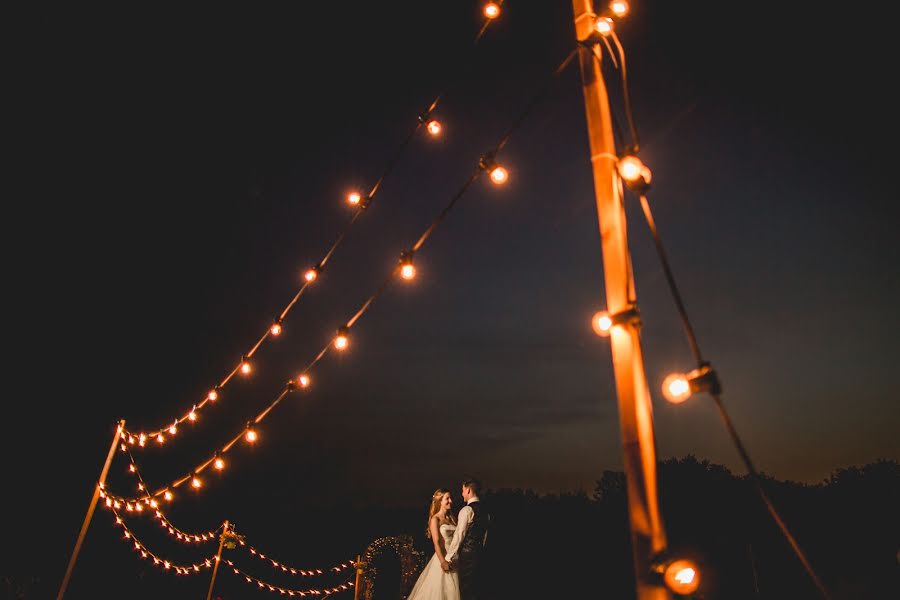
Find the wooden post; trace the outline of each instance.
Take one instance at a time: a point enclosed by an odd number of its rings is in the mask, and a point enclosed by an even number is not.
[[[669,600],[671,595],[658,576],[653,573],[651,561],[654,555],[666,549],[667,542],[658,506],[655,445],[650,394],[646,382],[637,323],[627,322],[612,328],[610,337],[611,349],[617,391],[624,464],[627,483],[629,517],[636,579],[636,596],[638,600]],[[614,141],[610,105],[599,58],[593,54],[595,16],[591,0],[572,0],[583,88],[597,208],[600,230],[607,305],[610,316],[631,309],[636,303],[621,187],[616,171],[618,159]]]
[[[122,419],[117,426],[109,452],[101,472],[100,477],[96,485],[81,529],[76,542],[74,550],[71,556],[61,585],[57,596],[57,600],[62,600],[70,578],[82,544],[89,526],[98,501],[101,489],[105,484],[106,477],[124,428],[126,420]]]
[[[215,562],[206,600],[210,600],[217,574],[217,572],[221,558],[225,541],[228,534],[230,525],[228,520],[225,520],[223,526],[223,530],[220,536],[220,542],[216,557],[214,562]]]
[[[363,566],[364,566],[361,560],[361,556],[358,553],[356,563],[356,574],[354,588],[354,600],[359,600],[360,596],[360,581],[362,573]]]

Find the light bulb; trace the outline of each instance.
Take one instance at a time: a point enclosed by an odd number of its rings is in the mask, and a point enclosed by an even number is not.
[[[347,201],[352,205],[358,205],[361,201],[362,197],[358,192],[354,191],[347,195]]]
[[[177,422],[171,425],[168,430],[170,434],[174,436],[177,432]]]
[[[698,570],[696,564],[691,561],[683,559],[679,559],[674,561],[667,566],[664,573],[664,581],[666,585],[672,592],[682,595],[690,594],[694,592],[698,589],[700,581],[700,575]]]
[[[619,160],[618,167],[619,173],[628,185],[642,184],[644,186],[649,186],[652,176],[650,169],[644,165],[638,157],[633,155],[626,155]]]
[[[282,332],[283,331],[282,326],[280,322],[276,322],[271,325],[271,326],[269,330],[270,334],[274,336],[279,336]]]
[[[304,388],[308,387],[310,385],[311,381],[310,377],[305,373],[297,376],[297,381],[300,386]]]
[[[436,137],[440,135],[442,130],[441,124],[437,120],[431,119],[426,124],[426,129],[431,136]]]
[[[193,422],[197,420],[197,416],[194,410],[192,410],[188,415],[188,420],[189,420]]]
[[[624,0],[615,0],[609,4],[610,11],[617,17],[622,17],[626,15],[629,11],[629,7],[628,3]]]
[[[594,27],[596,31],[605,37],[611,34],[613,29],[613,23],[610,18],[601,16],[596,19]]]
[[[245,438],[248,442],[253,443],[258,440],[258,434],[253,428],[248,428],[245,434]]]
[[[173,498],[173,494],[168,490],[167,489],[164,493],[164,499],[167,501],[171,501]]]
[[[671,374],[665,378],[662,387],[662,391],[664,396],[668,401],[676,404],[681,403],[688,399],[691,395],[691,387],[686,375],[680,374]]]
[[[242,360],[241,364],[240,365],[240,371],[243,375],[247,375],[252,372],[252,367],[248,360]]]
[[[334,340],[334,347],[338,350],[344,351],[348,347],[349,343],[348,335],[348,331],[346,327],[341,327],[338,331],[336,336]]]
[[[508,179],[508,172],[505,168],[500,166],[496,166],[490,170],[490,177],[492,182],[497,185],[501,185],[505,183]]]
[[[407,280],[410,280],[414,278],[416,274],[415,266],[411,264],[406,264],[401,267],[401,277]]]
[[[165,438],[163,434],[160,432],[156,437],[156,439],[158,443],[162,444],[165,442]]]
[[[128,470],[132,473],[136,472],[136,468],[134,464],[132,463],[133,464],[129,464],[129,466]]]
[[[609,336],[613,323],[609,315],[606,311],[600,311],[595,314],[592,319],[592,327],[596,334],[605,337]]]
[[[318,270],[315,268],[309,268],[304,274],[304,279],[308,282],[312,282],[316,280],[318,276]]]
[[[221,457],[217,457],[214,461],[214,468],[218,470],[223,470],[225,466],[225,462],[224,461]]]
[[[499,5],[495,2],[489,2],[484,5],[483,12],[485,16],[489,19],[493,19],[497,18],[500,14],[501,10]]]
[[[218,399],[219,395],[217,389],[213,389],[208,392],[207,398],[209,401],[214,402]]]
[[[196,476],[193,476],[191,481],[191,485],[196,489],[198,489],[202,487],[202,482],[200,478]]]

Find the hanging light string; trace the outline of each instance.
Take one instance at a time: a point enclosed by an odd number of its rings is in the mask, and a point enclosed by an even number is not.
[[[326,596],[330,595],[353,588],[354,584],[353,580],[348,580],[338,585],[328,588],[310,589],[302,590],[286,588],[261,580],[241,570],[231,560],[225,559],[223,561],[229,566],[231,571],[243,579],[248,584],[258,589],[290,596]]]
[[[122,528],[124,534],[123,538],[130,541],[134,550],[140,553],[141,558],[151,561],[153,565],[167,571],[172,571],[177,574],[188,575],[199,573],[203,569],[210,568],[217,559],[215,555],[205,559],[202,562],[189,565],[180,565],[160,557],[148,549],[134,534],[125,524],[118,512],[114,509],[111,511],[115,518],[115,524]]]
[[[323,570],[324,569],[306,569],[294,567],[275,560],[243,541],[239,542],[242,547],[252,555],[264,562],[270,563],[276,569],[280,569],[282,572],[297,576],[306,577],[310,577],[319,576],[331,573],[338,573],[348,569],[353,568],[357,563],[353,560],[349,560]]]
[[[169,502],[174,498],[174,489],[189,481],[194,489],[200,489],[203,483],[199,476],[205,470],[212,465],[219,470],[224,469],[224,456],[242,437],[251,444],[257,440],[258,433],[252,426],[260,423],[277,404],[294,391],[307,388],[311,382],[311,371],[332,348],[340,350],[346,347],[350,330],[396,277],[398,273],[405,278],[405,268],[412,265],[412,257],[421,247],[460,199],[470,188],[483,171],[488,173],[492,182],[500,186],[509,178],[506,169],[495,162],[495,156],[508,142],[514,132],[518,129],[548,91],[550,86],[571,62],[576,53],[573,49],[552,73],[550,80],[535,94],[494,148],[479,159],[476,169],[422,234],[410,251],[401,254],[401,262],[395,265],[388,276],[366,300],[355,314],[342,326],[338,328],[337,335],[331,339],[297,377],[288,381],[274,401],[261,412],[215,454],[198,465],[190,472],[151,492],[147,488],[141,497],[117,497],[113,499],[122,502],[154,499],[161,496]],[[123,443],[120,449],[127,452],[127,445]]]
[[[193,405],[189,411],[174,419],[170,424],[148,432],[123,431],[123,437],[129,445],[144,447],[151,441],[156,441],[155,446],[163,446],[168,437],[176,436],[179,426],[186,421],[193,423],[199,418],[198,412],[211,402],[215,402],[220,396],[222,389],[239,373],[247,375],[253,370],[250,360],[267,339],[280,336],[283,331],[283,321],[302,295],[324,270],[325,266],[361,215],[370,205],[372,200],[386,178],[392,171],[423,125],[431,136],[439,136],[442,129],[440,122],[431,118],[432,114],[445,94],[445,90],[438,94],[430,104],[427,110],[418,116],[414,125],[388,161],[380,176],[364,198],[358,193],[350,193],[349,200],[358,207],[335,241],[318,263],[304,274],[304,282],[294,296],[279,315],[226,376],[206,394],[200,402]],[[485,20],[474,40],[473,47],[477,45],[490,25],[499,15],[500,3],[487,3],[484,10]],[[487,8],[492,5],[497,5],[496,14]]]
[[[664,247],[653,217],[647,195],[650,185],[651,173],[637,157],[639,140],[632,113],[627,81],[625,53],[623,46],[612,28],[612,18],[602,15],[597,18],[597,29],[605,43],[608,36],[612,38],[618,52],[618,60],[626,118],[631,131],[632,145],[618,159],[618,173],[624,186],[640,199],[643,214],[655,244],[656,251],[672,296],[680,317],[688,343],[697,366],[691,377],[678,379],[666,378],[680,387],[676,393],[670,389],[667,398],[673,394],[680,395],[677,403],[687,398],[692,391],[706,391],[710,393],[728,432],[756,488],[768,511],[823,597],[827,599],[831,596],[762,486],[762,480],[735,428],[721,398],[721,385],[709,362],[704,360],[692,325],[676,282]],[[608,325],[607,330],[615,323],[607,315]],[[611,57],[612,50],[607,42]],[[668,386],[664,383],[664,393]]]

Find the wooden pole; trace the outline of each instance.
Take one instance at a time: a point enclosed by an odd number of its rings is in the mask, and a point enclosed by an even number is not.
[[[101,472],[100,478],[94,488],[93,496],[91,500],[81,529],[76,542],[74,550],[71,556],[61,585],[57,596],[57,600],[62,600],[70,578],[82,544],[89,526],[98,501],[101,489],[105,484],[106,477],[124,428],[126,420],[122,419],[117,426],[109,452]]]
[[[221,558],[225,541],[228,534],[230,525],[228,520],[225,520],[223,526],[223,530],[220,536],[220,542],[216,557],[215,562],[206,600],[210,600],[217,574],[217,572]]]
[[[361,556],[358,553],[356,563],[356,574],[354,588],[354,600],[359,600],[360,596],[360,582],[363,566],[364,566],[361,560]]]
[[[627,482],[628,504],[636,582],[636,596],[638,600],[669,600],[672,596],[652,568],[652,557],[665,549],[667,542],[658,506],[656,460],[651,400],[645,377],[639,334],[639,323],[627,322],[612,328],[610,338],[618,401],[624,465]],[[621,185],[616,173],[618,158],[613,137],[611,110],[600,61],[593,51],[596,46],[593,40],[595,17],[591,0],[572,0],[585,105],[597,209],[600,229],[608,313],[612,315],[633,308],[636,304]]]

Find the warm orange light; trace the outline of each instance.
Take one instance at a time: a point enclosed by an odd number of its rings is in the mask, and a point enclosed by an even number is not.
[[[611,19],[607,17],[598,17],[595,23],[595,30],[603,36],[607,36],[611,34],[613,29],[613,23]]]
[[[156,437],[157,442],[161,444],[165,442],[165,438],[163,434],[161,433],[159,433]]]
[[[618,169],[621,176],[627,183],[632,184],[642,182],[646,185],[650,183],[652,176],[650,169],[645,166],[637,156],[627,155],[620,159],[618,165]]]
[[[310,377],[305,373],[298,376],[297,381],[300,386],[304,388],[308,387],[310,385],[311,381]]]
[[[432,119],[427,122],[425,127],[427,131],[431,136],[436,137],[440,135],[442,131],[442,127],[439,121]]]
[[[410,280],[414,278],[416,274],[416,270],[414,264],[409,263],[402,265],[401,270],[401,276],[403,279]]]
[[[142,492],[145,488],[144,484],[143,483],[139,483],[137,487],[139,491],[140,489]]]
[[[609,315],[606,311],[600,311],[595,314],[592,319],[592,327],[596,334],[605,337],[609,336],[613,323]]]
[[[136,504],[135,506],[135,510],[138,512],[143,512],[144,509],[142,504]]]
[[[681,403],[688,399],[691,395],[691,389],[690,384],[687,378],[684,374],[671,374],[665,378],[662,387],[662,391],[665,398],[669,401],[676,404]]]
[[[349,345],[348,332],[346,326],[339,329],[337,334],[334,340],[334,347],[338,350],[344,351]]]
[[[362,198],[358,192],[354,191],[347,195],[347,200],[350,204],[354,205],[358,205]]]
[[[129,471],[133,473],[136,472],[136,468],[134,464],[133,463],[129,465]]]
[[[667,566],[664,575],[664,581],[666,585],[672,592],[682,595],[690,594],[696,591],[699,587],[700,577],[696,564],[688,560],[680,559],[673,562]]]
[[[158,503],[153,499],[151,499],[149,503],[152,508],[156,508],[158,507]]]
[[[223,470],[225,466],[225,462],[224,461],[221,457],[217,457],[214,462],[214,468],[218,470]]]
[[[483,11],[484,15],[489,19],[494,19],[499,16],[501,11],[500,7],[497,3],[493,2],[489,2],[484,5]]]
[[[112,500],[108,497],[107,496],[105,503],[106,501],[106,506],[108,507],[112,506]]]
[[[173,494],[168,490],[167,489],[164,493],[164,499],[167,501],[171,501],[173,498]]]
[[[252,367],[248,360],[243,360],[240,365],[240,372],[245,375],[247,375],[252,371]]]
[[[134,510],[132,504],[128,503],[126,503],[126,511],[131,512]]]
[[[177,432],[177,422],[171,425],[168,430],[170,434],[174,436]]]
[[[258,440],[258,434],[253,428],[248,428],[245,434],[245,438],[248,442],[253,443]]]
[[[615,0],[610,3],[609,7],[611,11],[614,15],[618,17],[622,17],[626,15],[629,10],[629,6],[627,2],[623,0]]]
[[[304,274],[304,278],[307,282],[311,282],[315,281],[318,275],[318,270],[315,268],[309,268]]]
[[[275,336],[279,336],[282,332],[283,331],[282,326],[279,322],[274,322],[271,326],[269,331],[271,335]]]
[[[191,481],[191,485],[196,489],[198,489],[202,487],[202,482],[200,478],[196,476],[193,476]]]
[[[188,415],[188,420],[192,421],[192,422],[197,420],[197,416],[195,412],[192,410]]]
[[[143,447],[145,445],[146,441],[146,436],[144,433],[140,433],[139,436],[138,442],[139,446]]]
[[[497,185],[501,185],[505,183],[508,179],[508,171],[504,167],[498,166],[494,166],[490,171],[490,177],[492,182]]]
[[[215,389],[211,389],[208,394],[207,397],[209,401],[214,402],[218,399],[219,395],[217,390]]]

